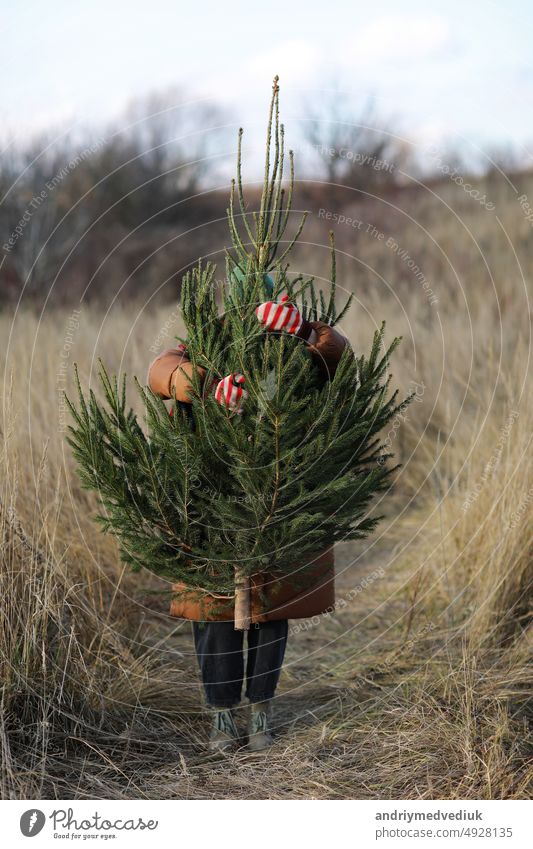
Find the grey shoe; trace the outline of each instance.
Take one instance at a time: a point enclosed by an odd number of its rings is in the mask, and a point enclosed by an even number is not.
[[[235,747],[238,741],[239,737],[234,718],[233,713],[231,709],[214,709],[213,714],[213,723],[209,743],[209,751],[214,752],[220,752],[227,751]]]
[[[255,752],[263,751],[273,745],[274,741],[269,725],[272,715],[272,704],[270,700],[265,702],[257,703],[251,705],[251,709],[248,727],[248,749]]]

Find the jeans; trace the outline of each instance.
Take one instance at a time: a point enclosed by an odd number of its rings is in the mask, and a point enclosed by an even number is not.
[[[210,706],[222,708],[234,707],[240,703],[244,674],[244,632],[235,630],[233,621],[215,621],[217,622],[192,623],[195,647],[207,702]],[[246,671],[246,696],[253,704],[273,698],[279,678],[287,641],[288,627],[287,619],[251,625],[248,633]]]

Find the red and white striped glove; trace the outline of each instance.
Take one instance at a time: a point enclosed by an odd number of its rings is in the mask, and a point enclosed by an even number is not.
[[[234,373],[218,381],[215,391],[215,399],[220,405],[238,413],[242,413],[242,405],[248,396],[248,392],[243,387],[245,380],[244,374]]]
[[[279,302],[268,301],[261,304],[255,310],[258,319],[266,330],[273,331],[277,331],[284,330],[289,333],[296,335],[307,340],[312,328],[309,322],[305,321],[294,304],[288,303],[288,295],[284,295]]]

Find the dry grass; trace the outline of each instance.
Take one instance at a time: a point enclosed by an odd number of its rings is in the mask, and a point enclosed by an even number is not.
[[[1,509],[1,704],[2,792],[3,798],[524,798],[531,792],[531,608],[533,492],[530,468],[533,398],[529,366],[530,320],[526,292],[510,245],[523,245],[524,222],[518,207],[505,197],[499,212],[511,240],[504,258],[490,239],[495,221],[474,205],[468,227],[485,240],[484,257],[494,272],[494,285],[487,283],[486,266],[450,222],[438,237],[452,245],[455,234],[463,250],[461,277],[467,296],[462,303],[444,279],[439,283],[439,307],[433,313],[419,287],[404,282],[392,291],[355,283],[360,303],[348,332],[355,346],[365,346],[376,322],[387,318],[389,333],[403,333],[405,342],[393,373],[403,391],[416,380],[421,394],[390,440],[403,462],[381,531],[365,546],[338,546],[339,609],[318,623],[294,623],[277,703],[278,743],[266,757],[241,752],[221,760],[204,753],[205,724],[188,625],[168,619],[162,598],[150,592],[165,588],[151,576],[131,576],[120,563],[113,540],[100,535],[93,525],[94,496],[80,490],[62,431],[60,362],[79,362],[83,382],[93,381],[97,355],[113,368],[144,377],[152,346],[173,311],[135,309],[103,316],[82,307],[70,348],[66,348],[69,312],[47,312],[40,318],[27,310],[0,318],[6,340]],[[403,207],[427,222],[439,220],[432,198],[407,196]],[[404,237],[412,255],[422,253],[427,237],[406,231]],[[357,247],[358,257],[376,266],[379,252],[375,242]],[[458,207],[466,201],[446,184],[441,192]],[[429,268],[436,280],[440,265]]]

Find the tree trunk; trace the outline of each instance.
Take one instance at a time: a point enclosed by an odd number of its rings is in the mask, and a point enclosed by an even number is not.
[[[246,575],[237,567],[235,570],[235,608],[234,617],[236,630],[241,630],[245,631],[249,630],[251,622],[251,589],[250,578]]]

